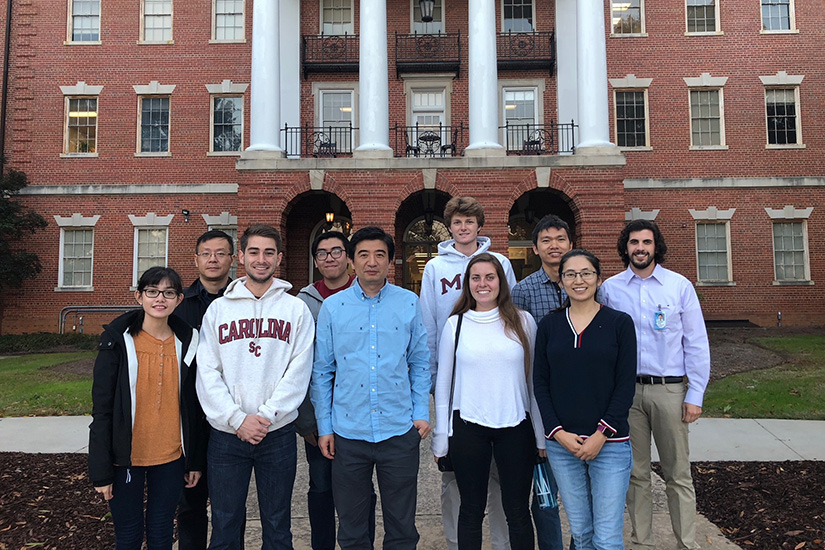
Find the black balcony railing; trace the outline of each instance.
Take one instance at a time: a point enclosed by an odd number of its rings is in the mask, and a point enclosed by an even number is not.
[[[409,72],[454,72],[458,75],[460,68],[460,58],[461,42],[460,33],[450,34],[399,34],[395,32],[396,58],[396,68],[398,73]]]
[[[293,127],[285,125],[283,129],[286,153],[288,157],[323,157],[334,158],[340,156],[347,156],[352,154],[357,129],[350,125],[342,126],[310,127],[311,126]]]
[[[463,155],[465,134],[465,127],[463,123],[458,126],[430,125],[401,126],[396,124],[392,129],[394,136],[393,150],[396,157],[421,157],[425,158],[448,157]]]
[[[302,53],[304,77],[310,73],[325,73],[358,72],[359,68],[359,37],[355,35],[343,34],[345,35],[303,35],[302,40]]]
[[[554,31],[540,32],[533,32],[520,33],[501,33],[497,35],[497,54],[499,70],[514,69],[548,69],[553,76],[555,68],[555,35]]]
[[[552,121],[548,124],[541,125],[533,124],[507,124],[499,129],[503,131],[506,150],[508,154],[535,155],[569,153],[575,152],[575,134],[577,126],[574,122],[558,124]]]

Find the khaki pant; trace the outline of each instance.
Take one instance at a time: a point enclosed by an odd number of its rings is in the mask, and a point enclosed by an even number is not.
[[[697,550],[695,520],[696,512],[695,495],[689,461],[689,435],[688,424],[682,422],[682,406],[686,391],[684,383],[668,384],[637,384],[634,401],[629,413],[630,434],[634,461],[627,496],[627,505],[632,528],[631,541],[633,549],[655,549],[652,510],[653,504],[650,462],[651,450],[651,432],[655,440],[666,485],[666,492],[672,527],[680,550]]]

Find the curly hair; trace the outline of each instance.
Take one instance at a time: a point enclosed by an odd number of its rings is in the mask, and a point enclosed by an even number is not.
[[[665,258],[667,251],[667,247],[662,234],[656,223],[652,221],[643,219],[637,219],[626,224],[618,239],[617,248],[620,257],[625,267],[629,266],[630,258],[627,249],[630,233],[646,230],[652,231],[654,238],[654,260],[656,264],[661,264],[665,262]]]

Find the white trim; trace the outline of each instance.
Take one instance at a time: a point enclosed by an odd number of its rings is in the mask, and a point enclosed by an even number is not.
[[[646,87],[637,89],[621,87],[618,88],[614,86],[613,95],[613,118],[614,140],[620,150],[625,151],[652,150],[650,136],[650,118],[648,94],[648,88]],[[645,123],[645,141],[644,145],[635,146],[619,145],[618,124],[618,110],[617,93],[634,93],[637,92],[643,92]],[[638,79],[650,81],[653,79]]]
[[[323,118],[323,94],[327,92],[335,93],[350,92],[352,96],[352,106],[351,121],[353,128],[357,128],[359,120],[359,91],[357,82],[312,82],[312,94],[314,98],[314,125],[319,128],[322,124]],[[352,136],[353,141],[352,148],[356,148],[356,142],[357,131]]]
[[[720,0],[714,0],[715,30],[713,31],[689,31],[687,26],[688,22],[687,14],[688,10],[687,0],[684,0],[685,12],[685,36],[719,36],[724,34],[721,28]]]
[[[166,216],[158,216],[153,212],[149,212],[144,216],[128,215],[129,218],[133,226],[138,227],[160,227],[169,226],[175,215],[171,214]]]
[[[215,215],[202,214],[204,221],[208,227],[216,226],[225,227],[237,227],[238,223],[238,219],[237,216],[231,215],[228,211],[224,211],[219,215],[215,216]]]
[[[350,19],[349,28],[345,29],[345,33],[350,35],[354,34],[355,21],[354,4],[354,0],[349,0]],[[319,34],[324,34],[323,30],[324,28],[324,0],[318,0],[319,4],[319,17],[320,21],[319,28]],[[327,36],[333,36],[332,34]]]
[[[169,40],[153,41],[149,41],[145,39],[145,0],[140,0],[140,10],[139,37],[138,44],[154,45],[163,44],[174,44],[174,0],[168,0],[170,5],[170,10],[169,14],[170,18],[170,36]]]
[[[634,74],[628,74],[623,78],[608,79],[613,88],[648,88],[652,83],[653,78],[639,78]]]
[[[67,31],[66,38],[63,44],[68,46],[75,45],[101,45],[102,43],[101,37],[102,33],[102,0],[98,0],[98,40],[92,41],[76,41],[72,39],[73,33],[73,25],[72,16],[74,0],[68,0],[67,11]]]
[[[825,177],[790,177],[788,178],[708,178],[674,179],[653,178],[643,179],[624,179],[624,189],[676,189],[699,188],[768,188],[825,187]]]
[[[206,89],[210,94],[217,95],[224,94],[241,95],[245,93],[249,86],[249,83],[233,83],[232,80],[226,79],[218,84],[205,84]]]
[[[141,230],[163,229],[165,234],[165,239],[164,258],[163,265],[168,267],[169,251],[168,253],[169,233],[169,226],[175,214],[164,216],[157,216],[154,212],[150,212],[145,216],[140,216],[130,215],[128,216],[134,227],[133,240],[133,253],[132,286],[136,288],[138,281],[138,259],[139,235]]]
[[[712,221],[731,220],[737,208],[733,208],[725,210],[720,210],[715,206],[711,206],[704,210],[690,209],[688,210],[695,221]]]
[[[661,209],[654,209],[650,211],[645,211],[637,207],[633,207],[631,210],[625,213],[625,220],[629,222],[638,219],[642,219],[652,221],[654,221],[658,215]]]
[[[785,71],[778,71],[776,75],[760,76],[759,78],[763,85],[775,87],[789,87],[801,85],[805,75],[790,75]]]
[[[100,89],[97,94],[76,96],[70,95],[64,95],[63,143],[60,158],[79,158],[98,157],[98,125],[100,112],[99,107],[100,102],[99,97]],[[70,105],[72,100],[80,100],[83,99],[94,99],[95,103],[95,115],[94,151],[69,151],[69,115],[71,112]],[[92,92],[99,87],[102,91],[103,86],[86,87],[85,83],[79,82],[77,87],[60,87],[63,88],[74,88],[85,89],[92,88]],[[83,83],[85,86],[78,86]]]
[[[700,77],[684,77],[684,81],[688,87],[695,88],[703,87],[722,88],[726,83],[729,77],[713,77],[708,73],[701,73]]]
[[[209,97],[209,140],[207,152],[207,156],[240,156],[244,149],[245,119],[245,103],[243,93],[211,93]],[[214,120],[215,106],[215,99],[219,97],[240,99],[240,109],[241,113],[240,120],[240,145],[238,150],[222,151],[214,151],[214,134],[215,124]],[[238,87],[243,86],[245,90],[246,85],[234,85]],[[211,86],[207,84],[207,89]],[[223,81],[225,83],[230,81]]]
[[[214,183],[208,184],[181,185],[177,184],[151,184],[103,185],[99,184],[79,185],[41,185],[29,186],[20,190],[19,195],[52,195],[61,196],[84,195],[154,195],[161,194],[165,195],[172,194],[238,194],[238,183]]]
[[[136,94],[141,96],[150,95],[171,95],[174,91],[177,85],[162,85],[157,81],[150,81],[148,85],[133,85],[133,88]]]
[[[799,32],[795,23],[795,4],[794,0],[789,0],[789,29],[768,30],[764,29],[764,22],[762,18],[762,4],[760,0],[759,6],[760,16],[760,34],[795,34]]]
[[[72,224],[66,225],[61,225],[59,241],[58,280],[55,290],[64,291],[93,291],[94,271],[94,246],[95,236],[94,223],[89,224],[77,225]],[[65,269],[64,247],[65,243],[65,235],[68,226],[69,231],[92,231],[92,239],[91,243],[92,251],[90,271],[90,281],[88,285],[81,285],[71,286],[63,284]],[[95,224],[100,216],[93,216]],[[81,215],[75,213],[72,217],[77,216]],[[54,216],[56,220],[61,217]]]
[[[798,209],[791,205],[787,205],[780,209],[774,209],[765,207],[765,211],[772,220],[793,220],[808,219],[813,211],[813,207],[809,207],[801,209]]]
[[[137,100],[136,125],[136,142],[135,157],[171,157],[172,133],[172,120],[171,90],[174,90],[175,85],[167,86],[158,85],[158,81],[151,81],[149,88],[156,90],[165,90],[171,88],[168,93],[162,94],[158,91],[152,91],[145,93],[138,92]],[[156,96],[167,97],[168,101],[167,118],[168,118],[167,129],[167,149],[164,151],[142,151],[142,100],[154,98]],[[140,87],[143,90],[143,86],[134,86],[136,93]]]
[[[241,15],[242,27],[241,25],[242,39],[216,39],[217,23],[216,24],[217,15],[217,0],[212,0],[211,34],[209,43],[246,43],[246,0],[243,0],[243,7]]]
[[[773,285],[792,285],[797,284],[808,285],[812,284],[810,268],[809,246],[807,226],[807,218],[813,209],[812,207],[807,210],[807,215],[800,218],[775,218],[771,215],[772,221],[771,226],[772,257],[772,261],[774,269],[774,276]],[[801,223],[803,246],[803,279],[779,279],[776,275],[776,242],[775,229],[777,223]],[[790,209],[793,210],[792,206],[785,206],[785,213]],[[771,214],[770,209],[766,208],[770,216]]]
[[[645,18],[645,0],[639,0],[640,2],[639,8],[640,10],[641,33],[614,33],[613,14],[613,4],[616,0],[609,0],[609,7],[608,18],[610,32],[609,33],[609,37],[647,37]]]
[[[73,213],[71,216],[67,217],[56,215],[53,216],[58,227],[94,227],[101,216],[100,215],[84,216],[79,213]]]
[[[700,89],[692,88],[688,89],[689,127],[689,139],[690,143],[689,150],[727,150],[725,127],[724,96],[724,89],[721,87],[715,89],[718,93],[719,113],[719,135],[720,143],[708,145],[697,145],[693,143],[693,123],[691,95],[694,91],[698,92],[707,91],[714,91],[714,89],[706,89],[701,85]],[[706,74],[709,77],[708,73],[703,73],[703,78]],[[726,81],[728,77],[722,77]],[[685,78],[686,83],[689,79],[687,78]],[[699,80],[697,79],[691,79],[689,80]]]
[[[59,86],[63,95],[82,96],[95,96],[100,95],[104,87],[103,85],[97,86],[93,86],[87,85],[85,81],[78,81],[76,85],[72,86]]]
[[[536,16],[537,14],[536,9],[536,5],[539,0],[530,0],[532,9],[531,20],[533,29],[530,31],[510,31],[515,33],[519,33],[536,32]],[[499,0],[500,12],[500,28],[502,33],[509,32],[504,30],[505,28],[504,5],[504,0]],[[444,0],[445,2],[450,0]],[[442,11],[443,13],[443,6]]]
[[[788,149],[805,148],[802,136],[801,105],[800,85],[789,84],[785,86],[770,86],[766,87],[763,94],[765,102],[766,144],[766,149]],[[794,96],[796,141],[794,143],[780,144],[773,144],[769,142],[768,113],[767,108],[768,104],[767,99],[768,92],[774,90],[793,90]],[[801,83],[802,77],[798,77]]]
[[[733,283],[731,243],[730,226],[730,218],[724,219],[719,219],[722,221],[711,221],[707,218],[701,221],[694,215],[695,222],[695,234],[694,238],[697,281],[707,285],[719,284],[726,285]],[[698,227],[701,225],[724,225],[725,232],[726,258],[726,278],[722,279],[705,279],[701,278],[700,253],[698,239]],[[736,209],[730,209],[732,217],[732,211]],[[715,210],[715,206],[710,208]],[[690,214],[694,214],[693,209]],[[712,251],[702,251],[710,253]]]

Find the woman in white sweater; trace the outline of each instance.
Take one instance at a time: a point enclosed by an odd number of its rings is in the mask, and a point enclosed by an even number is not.
[[[513,306],[504,271],[499,261],[489,253],[473,257],[466,270],[462,292],[441,334],[435,395],[436,423],[432,448],[437,461],[448,454],[455,473],[461,500],[458,524],[458,544],[460,550],[479,550],[482,543],[482,529],[491,459],[495,459],[500,476],[502,503],[508,523],[510,542],[513,550],[533,550],[534,542],[529,510],[529,499],[536,454],[544,449],[543,429],[532,389],[532,361],[536,324],[531,315]]]

